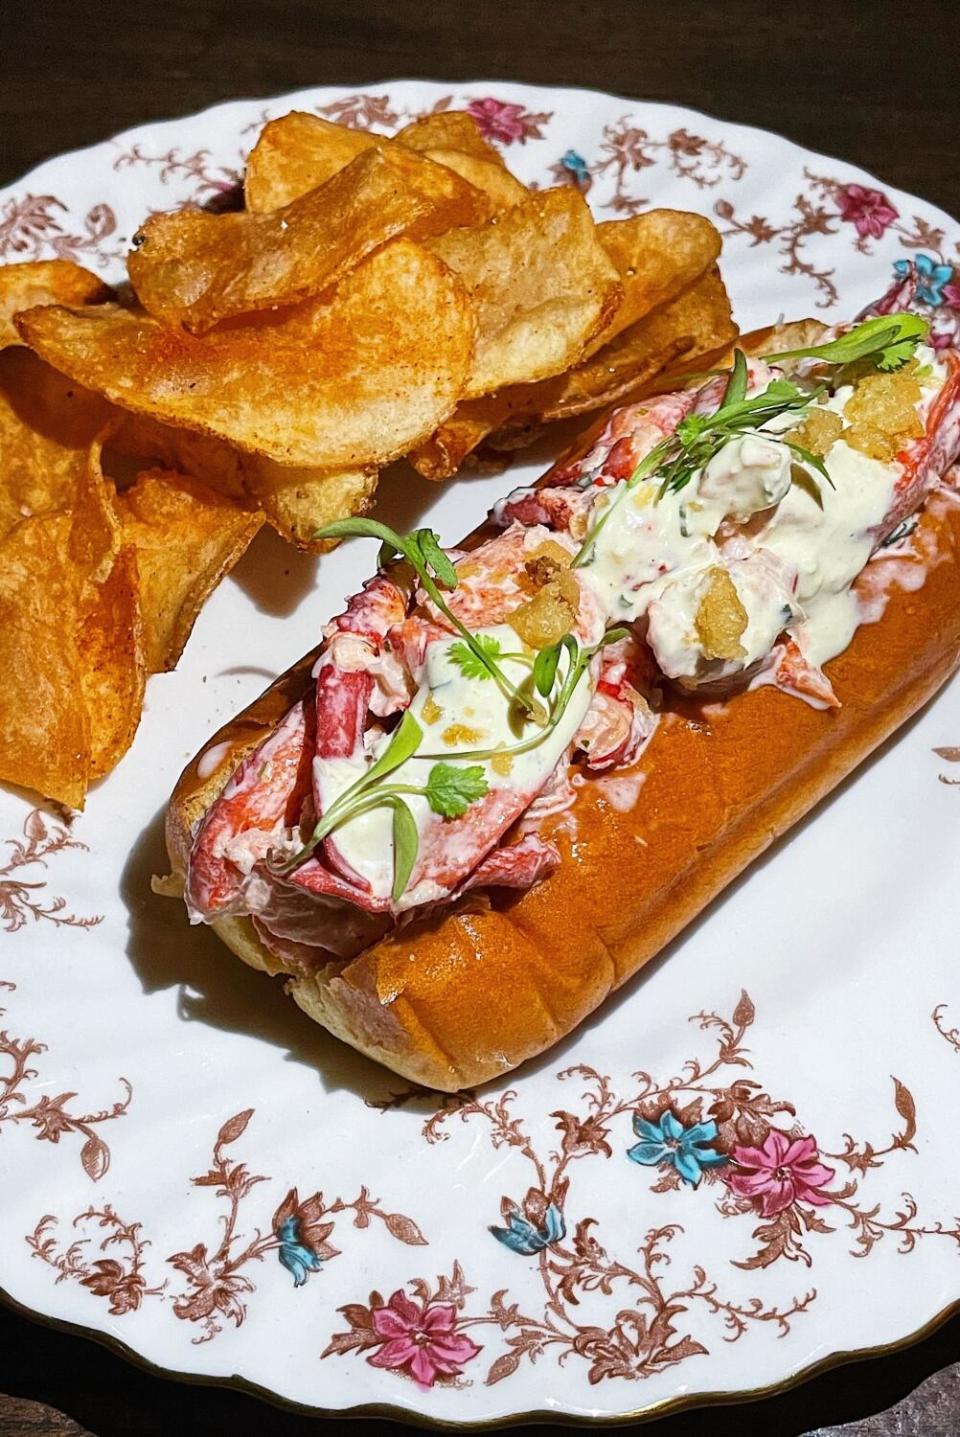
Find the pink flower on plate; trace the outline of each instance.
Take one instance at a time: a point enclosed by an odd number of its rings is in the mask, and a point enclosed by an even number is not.
[[[946,284],[942,288],[942,294],[945,304],[955,311],[960,311],[960,280],[956,280]]]
[[[522,142],[528,135],[528,127],[525,123],[525,111],[521,105],[490,98],[472,100],[467,107],[485,138],[507,144],[518,140]]]
[[[421,1388],[431,1388],[439,1375],[458,1375],[463,1365],[477,1355],[481,1349],[468,1338],[456,1331],[456,1309],[453,1304],[419,1304],[399,1290],[394,1292],[387,1304],[371,1311],[373,1330],[386,1341],[368,1360],[371,1365],[394,1370],[406,1368]]]
[[[734,1194],[759,1202],[760,1213],[765,1217],[772,1217],[794,1204],[804,1202],[819,1206],[828,1204],[832,1198],[820,1190],[835,1177],[835,1171],[820,1163],[816,1140],[811,1136],[794,1139],[775,1129],[771,1129],[761,1147],[735,1146],[731,1155],[734,1165],[723,1175]]]
[[[854,223],[860,237],[881,238],[887,228],[899,217],[899,213],[882,192],[851,183],[840,188],[838,200],[843,221]]]

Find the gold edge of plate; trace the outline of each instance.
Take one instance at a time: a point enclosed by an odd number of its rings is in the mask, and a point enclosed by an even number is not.
[[[646,1422],[687,1411],[713,1406],[730,1406],[761,1401],[790,1391],[806,1382],[847,1364],[898,1354],[922,1342],[960,1310],[960,1296],[904,1338],[874,1346],[833,1352],[770,1385],[733,1391],[710,1391],[663,1399],[627,1412],[587,1415],[542,1408],[513,1412],[501,1417],[474,1421],[434,1417],[394,1403],[366,1403],[347,1408],[329,1408],[289,1399],[239,1375],[220,1377],[179,1371],[156,1364],[112,1334],[40,1312],[23,1304],[0,1286],[0,1304],[42,1327],[97,1343],[147,1375],[182,1384],[237,1391],[295,1415],[329,1419],[383,1418],[427,1429],[457,1431],[495,1431],[521,1423],[543,1424],[548,1422],[573,1427],[621,1426],[629,1423]]]

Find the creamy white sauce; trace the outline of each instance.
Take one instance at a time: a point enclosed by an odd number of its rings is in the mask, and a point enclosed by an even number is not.
[[[581,570],[614,621],[648,618],[648,641],[664,674],[688,685],[716,681],[753,666],[767,655],[782,632],[790,634],[809,663],[818,667],[847,648],[860,619],[852,587],[876,545],[876,530],[892,506],[901,465],[869,458],[839,439],[823,459],[833,485],[804,466],[801,482],[797,482],[798,459],[775,437],[805,417],[792,413],[769,423],[764,429],[728,442],[682,490],[659,495],[656,474],[626,494],[624,483],[604,491],[593,510],[592,523],[609,513],[596,540],[592,560]],[[695,621],[713,567],[726,569],[748,618],[739,660],[707,660]],[[931,348],[919,346],[916,357],[927,372],[921,383],[923,414],[943,384],[947,373]],[[848,386],[816,402],[839,415],[854,391]],[[749,392],[758,393],[768,382],[761,368]]]
[[[435,762],[457,762],[482,765],[489,792],[502,791],[506,803],[518,792],[533,798],[550,776],[584,718],[593,694],[594,681],[589,671],[585,672],[559,722],[538,744],[521,753],[516,747],[544,731],[532,722],[511,722],[515,712],[494,680],[469,679],[449,657],[455,634],[427,646],[424,677],[409,710],[424,732],[420,750],[382,781],[384,790],[399,785],[424,788]],[[332,836],[343,858],[380,898],[390,894],[394,874],[393,811],[384,804],[339,825]],[[391,739],[384,732],[370,731],[375,735],[366,754],[348,758],[314,758],[314,781],[324,810],[380,756]],[[523,643],[509,625],[497,625],[474,631],[497,639],[503,654],[520,653]],[[432,883],[411,883],[397,906],[402,910],[443,896]],[[435,817],[425,796],[403,793],[421,836]],[[508,773],[498,772],[490,760],[470,757],[474,750],[500,749],[512,755]],[[517,686],[530,675],[529,664],[501,656],[500,665],[509,680]],[[565,654],[559,664],[555,692],[567,673],[568,661]],[[427,705],[433,722],[424,717]]]

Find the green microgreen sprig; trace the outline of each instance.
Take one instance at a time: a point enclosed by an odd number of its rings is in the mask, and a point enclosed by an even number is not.
[[[338,796],[317,823],[309,840],[296,854],[274,868],[279,873],[289,873],[307,860],[322,841],[338,827],[378,807],[390,807],[393,813],[394,869],[392,897],[395,903],[406,888],[419,851],[419,837],[416,822],[404,796],[417,795],[425,798],[432,812],[446,819],[461,818],[472,804],[485,796],[488,790],[486,777],[480,764],[460,767],[442,761],[434,764],[424,785],[384,783],[388,776],[417,753],[423,738],[423,730],[411,712],[407,710],[384,751],[374,764]]]
[[[528,752],[540,746],[558,726],[567,710],[575,692],[593,657],[605,647],[629,636],[629,630],[621,625],[607,631],[596,645],[581,648],[573,634],[568,633],[555,643],[539,651],[534,663],[534,682],[537,689],[545,698],[552,696],[547,722],[540,731],[531,737],[511,745],[464,751],[457,754],[459,760],[485,761],[498,756],[513,756]],[[567,669],[558,691],[553,695],[560,659],[565,652],[568,658]],[[439,758],[440,754],[428,752],[421,756],[427,758]]]
[[[863,361],[870,361],[883,371],[895,371],[912,358],[918,345],[929,334],[929,322],[917,314],[905,312],[897,314],[878,316],[867,320],[827,343],[764,355],[765,362],[773,364],[789,359],[812,358],[836,366],[844,366]]]
[[[396,555],[402,556],[414,569],[426,594],[459,635],[475,666],[494,680],[503,692],[536,723],[546,722],[546,712],[531,693],[513,683],[497,661],[496,652],[483,638],[472,633],[452,611],[440,591],[440,585],[449,591],[456,589],[458,582],[455,566],[440,546],[438,534],[424,527],[404,537],[378,521],[359,518],[348,518],[326,525],[316,532],[315,538],[339,538],[351,536],[375,537],[381,540],[379,562],[382,567]]]
[[[732,439],[787,414],[803,411],[826,391],[826,384],[802,385],[784,377],[775,377],[761,393],[747,399],[748,367],[745,354],[737,348],[722,402],[713,414],[688,414],[641,462],[588,533],[573,563],[576,568],[591,562],[598,536],[616,506],[645,479],[659,478],[657,503],[668,493],[677,493]],[[894,371],[908,361],[929,331],[928,321],[911,312],[871,318],[825,344],[763,355],[764,362],[771,364],[794,358],[812,358],[841,369],[854,363],[871,362],[882,371]],[[822,459],[794,441],[772,432],[765,436],[786,445],[800,461],[833,487],[833,481]]]

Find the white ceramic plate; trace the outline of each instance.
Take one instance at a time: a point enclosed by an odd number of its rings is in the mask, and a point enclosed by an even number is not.
[[[350,544],[318,564],[265,534],[205,609],[177,673],[152,679],[137,742],[69,830],[17,792],[0,792],[0,977],[7,982],[0,1068],[0,1284],[27,1311],[81,1328],[175,1374],[247,1384],[278,1400],[330,1411],[368,1407],[466,1426],[533,1414],[600,1419],[777,1388],[841,1356],[909,1342],[960,1302],[960,1165],[953,1118],[960,1075],[957,856],[960,792],[946,783],[960,750],[960,687],[954,685],[652,966],[569,1040],[509,1081],[463,1102],[404,1097],[401,1083],[314,1028],[268,979],[250,972],[148,885],[163,868],[161,810],[182,765],[215,728],[309,646],[372,561],[372,545]],[[50,161],[0,197],[2,259],[70,255],[113,278],[143,214],[232,187],[262,120],[297,107],[385,131],[436,105],[469,105],[525,181],[580,183],[603,218],[658,204],[702,210],[725,232],[723,271],[744,328],[805,312],[848,317],[897,282],[949,332],[958,319],[957,224],[928,205],[771,135],[684,111],[585,91],[395,82],[361,94],[315,89],[273,102],[235,102]],[[433,487],[413,481],[383,493],[382,511],[400,528],[427,516],[450,543],[475,524],[506,482],[502,476]],[[730,1152],[755,1168],[754,1196],[738,1196]],[[692,1182],[707,1152],[729,1156]],[[512,1248],[490,1232],[512,1226]]]

